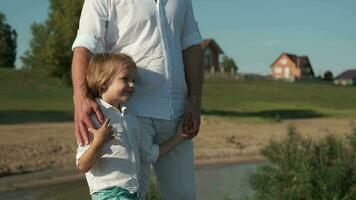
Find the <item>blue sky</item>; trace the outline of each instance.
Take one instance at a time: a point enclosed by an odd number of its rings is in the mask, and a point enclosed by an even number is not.
[[[316,73],[321,74],[326,70],[332,70],[335,75],[347,69],[356,68],[356,0],[297,0],[271,0],[267,1],[255,0],[192,0],[194,7],[196,18],[204,38],[214,38],[229,57],[233,57],[242,72],[270,74],[270,64],[283,52],[287,52],[302,55],[308,55]],[[30,26],[33,22],[41,22],[47,18],[49,5],[47,0],[0,0],[0,11],[6,14],[8,22],[18,31],[18,54],[22,55],[27,48],[31,37]],[[22,65],[18,59],[17,66]]]

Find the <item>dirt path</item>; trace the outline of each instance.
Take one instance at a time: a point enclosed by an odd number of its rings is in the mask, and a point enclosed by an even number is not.
[[[302,135],[306,137],[310,137],[314,139],[319,139],[329,134],[342,135],[350,134],[355,126],[353,121],[356,119],[318,119],[296,120],[286,120],[279,123],[268,124],[234,123],[228,121],[210,117],[208,119],[204,116],[200,134],[195,141],[195,156],[197,163],[235,162],[244,161],[259,160],[263,159],[259,152],[261,148],[268,144],[270,140],[274,139],[279,140],[285,137],[287,134],[288,127],[291,125],[295,126]]]
[[[294,124],[300,131],[304,135],[308,137],[319,138],[331,133],[339,135],[343,135],[351,132],[353,126],[352,119],[324,119],[292,120],[284,121],[280,123],[270,124],[257,124],[243,123],[239,124],[213,117],[204,117],[202,119],[202,124],[200,134],[195,140],[195,156],[197,165],[224,163],[222,164],[260,160],[264,158],[259,154],[259,150],[272,139],[282,139],[286,134],[287,128],[290,124]],[[66,168],[74,168],[74,157],[76,149],[76,144],[74,138],[72,123],[40,123],[36,124],[0,125],[0,176],[26,173],[49,169]]]

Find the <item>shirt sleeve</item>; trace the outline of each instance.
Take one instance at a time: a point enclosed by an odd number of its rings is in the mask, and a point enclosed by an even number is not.
[[[181,45],[183,50],[193,45],[196,45],[201,43],[202,41],[201,35],[196,21],[194,16],[192,4],[191,0],[186,0],[187,9],[184,16],[184,21],[183,30],[181,36]]]
[[[93,54],[103,53],[105,45],[105,37],[106,29],[109,18],[109,5],[108,0],[85,0],[83,6],[81,14],[79,23],[79,27],[76,38],[72,46],[72,50],[77,47],[83,47],[89,50]]]
[[[91,144],[86,145],[82,146],[78,145],[76,155],[76,165],[78,168],[79,164],[79,161],[81,157],[84,153],[86,151],[87,151]],[[98,128],[100,127],[100,124],[96,118],[96,116],[95,115],[91,115],[90,118],[91,118],[93,122],[97,129]]]
[[[90,146],[90,145],[79,146],[79,144],[77,148],[76,159],[76,166],[79,167],[79,161],[81,157],[84,153]]]
[[[141,130],[139,142],[140,159],[146,162],[151,163],[155,163],[159,157],[159,145],[153,143],[151,136],[150,137],[149,133],[141,132],[145,130],[143,126],[142,128],[142,124],[140,130]]]

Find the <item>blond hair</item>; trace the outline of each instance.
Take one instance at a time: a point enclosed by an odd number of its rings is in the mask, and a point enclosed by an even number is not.
[[[89,93],[92,98],[101,97],[105,87],[111,84],[112,78],[125,68],[132,68],[136,69],[136,65],[131,57],[123,53],[117,54],[101,53],[103,54],[97,54],[92,57],[89,64],[86,74],[86,80]]]

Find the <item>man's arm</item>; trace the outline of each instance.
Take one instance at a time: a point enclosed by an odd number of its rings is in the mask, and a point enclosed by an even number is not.
[[[78,141],[80,145],[83,145],[84,143],[89,144],[93,137],[89,137],[88,128],[95,128],[95,127],[89,116],[93,113],[95,113],[99,122],[102,123],[104,122],[104,118],[102,113],[97,105],[93,100],[89,98],[87,88],[85,77],[86,71],[90,61],[92,54],[86,48],[82,47],[76,47],[73,52],[72,69],[73,96],[74,112],[74,124],[75,134]]]
[[[95,102],[87,96],[87,88],[85,78],[88,65],[93,54],[96,54],[105,52],[104,45],[105,47],[105,41],[106,25],[109,19],[109,7],[110,9],[109,1],[97,0],[85,0],[83,6],[79,22],[79,28],[77,32],[77,36],[73,43],[72,47],[73,53],[72,71],[73,93],[74,113],[75,131],[76,137],[80,145],[82,145],[84,141],[88,144],[91,140],[88,135],[87,128],[95,128],[89,117],[94,112],[100,124],[104,122],[103,116]]]
[[[189,102],[184,114],[183,128],[184,132],[189,134],[191,139],[197,135],[199,131],[200,123],[202,91],[203,80],[204,74],[204,70],[202,66],[202,57],[201,44],[197,45],[193,45],[183,50],[183,56],[185,71],[185,76],[187,83],[188,88]]]

